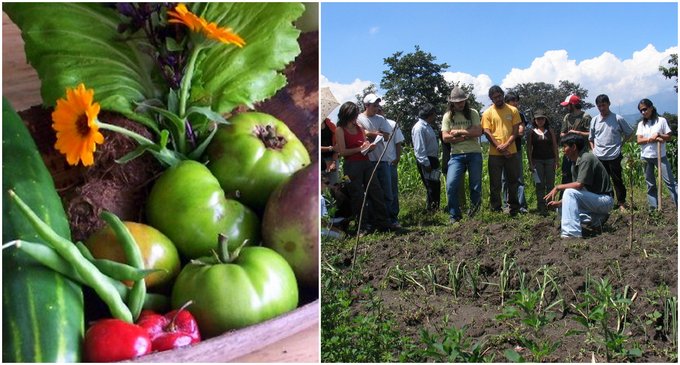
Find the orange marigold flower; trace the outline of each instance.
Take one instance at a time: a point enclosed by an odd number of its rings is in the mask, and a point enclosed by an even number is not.
[[[232,29],[219,27],[216,23],[211,22],[204,25],[203,30],[207,37],[218,41],[227,44],[231,43],[241,48],[245,45],[245,41],[241,37],[234,33],[233,33]]]
[[[184,4],[178,4],[173,10],[169,10],[167,13],[169,17],[168,22],[171,23],[176,23],[183,24],[188,27],[191,31],[198,32],[202,30],[205,22],[203,19],[190,12]]]
[[[173,11],[173,10],[168,11],[169,23],[176,23],[183,24],[189,28],[192,32],[201,32],[208,38],[227,44],[231,43],[239,47],[243,47],[245,45],[245,41],[238,35],[233,32],[231,28],[225,28],[218,26],[215,22],[210,22],[190,12],[184,4],[178,4]]]
[[[104,137],[99,131],[99,127],[97,123],[97,117],[100,111],[100,105],[93,101],[94,89],[88,89],[81,83],[75,89],[67,88],[66,93],[66,99],[59,99],[52,115],[53,122],[52,127],[56,132],[57,140],[54,147],[65,156],[69,165],[77,165],[80,160],[85,167],[94,164],[94,153],[96,149],[96,144],[104,143]]]

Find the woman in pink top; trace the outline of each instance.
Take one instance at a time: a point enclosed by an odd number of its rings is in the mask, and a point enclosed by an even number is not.
[[[366,138],[364,131],[357,123],[359,109],[354,102],[345,102],[339,109],[337,127],[335,133],[336,143],[335,150],[344,158],[343,169],[344,173],[350,180],[349,191],[353,214],[358,227],[358,222],[363,201],[363,193],[369,181],[373,166],[365,153],[375,148]],[[376,178],[372,180],[367,192],[368,208],[364,213],[365,220],[361,224],[367,232],[374,228],[380,231],[389,231],[390,227],[385,203],[380,197],[385,196]]]

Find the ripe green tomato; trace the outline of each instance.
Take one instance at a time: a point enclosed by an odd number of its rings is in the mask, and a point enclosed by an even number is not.
[[[309,153],[303,144],[284,123],[271,115],[257,112],[240,113],[231,118],[229,125],[221,125],[216,133],[207,150],[208,167],[219,181],[226,194],[235,197],[240,201],[258,211],[262,211],[272,191],[295,172],[310,163]]]
[[[230,330],[244,327],[265,321],[296,308],[298,301],[298,289],[295,276],[291,268],[284,258],[269,248],[255,246],[243,248],[237,258],[232,263],[222,263],[211,257],[202,258],[203,263],[191,262],[184,267],[178,276],[173,287],[171,302],[173,308],[177,308],[190,300],[194,301],[189,309],[196,319],[202,335],[206,337],[213,337]]]
[[[147,201],[146,214],[148,223],[169,237],[184,257],[193,258],[209,255],[217,246],[219,233],[228,236],[230,245],[237,246],[246,239],[255,244],[260,238],[260,222],[256,214],[244,205],[234,200],[226,199],[218,181],[202,163],[188,160],[166,170],[154,184]]]
[[[162,233],[153,227],[144,224],[127,221],[123,223],[129,230],[141,252],[145,269],[161,269],[166,270],[150,274],[144,278],[147,288],[160,287],[169,284],[180,271],[180,261],[178,251],[172,242]],[[92,235],[86,240],[85,245],[96,259],[107,259],[123,263],[127,263],[126,257],[121,245],[112,229],[108,225]]]

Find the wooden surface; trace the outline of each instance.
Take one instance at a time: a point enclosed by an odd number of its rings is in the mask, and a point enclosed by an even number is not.
[[[225,334],[202,342],[194,346],[169,352],[152,354],[138,359],[138,362],[211,362],[299,362],[307,363],[320,361],[319,326],[319,299],[294,311],[261,324]],[[39,80],[35,71],[26,61],[23,44],[19,30],[3,12],[3,30],[2,93],[12,104],[16,110],[20,111],[41,103]]]

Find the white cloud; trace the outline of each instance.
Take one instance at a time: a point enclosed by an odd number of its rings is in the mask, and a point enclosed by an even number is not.
[[[659,66],[668,66],[667,61],[671,53],[678,53],[678,46],[659,51],[650,43],[644,49],[634,52],[631,58],[622,60],[607,51],[599,56],[579,62],[569,58],[567,50],[550,50],[534,60],[528,68],[524,69],[513,68],[500,83],[493,81],[487,74],[480,74],[476,76],[461,72],[444,72],[444,78],[448,81],[456,81],[474,85],[474,93],[478,101],[484,104],[489,104],[487,93],[490,86],[497,84],[506,89],[521,83],[542,82],[558,85],[560,80],[567,80],[579,84],[589,91],[588,101],[592,103],[598,94],[607,94],[612,102],[612,107],[634,103],[643,98],[666,92],[672,93],[676,80],[666,79],[658,70]],[[354,96],[372,83],[378,85],[379,81],[362,80],[356,79],[350,85],[331,82],[322,75],[320,86],[329,86],[340,102],[356,100]]]
[[[471,84],[474,86],[473,93],[477,101],[487,105],[488,102],[488,89],[494,84],[489,76],[485,74],[481,74],[477,76],[473,76],[462,72],[446,72],[442,74],[447,82],[458,82],[462,84]]]
[[[609,52],[605,52],[595,58],[584,60],[579,63],[569,58],[566,50],[554,50],[546,51],[543,56],[536,58],[527,69],[513,68],[502,81],[501,86],[505,88],[512,87],[520,83],[535,82],[545,82],[557,85],[560,80],[566,80],[580,84],[589,91],[589,101],[593,102],[596,95],[607,94],[614,105],[627,104],[667,90],[671,90],[676,81],[664,78],[657,68],[661,65],[667,66],[667,60],[670,54],[678,52],[678,47],[672,47],[663,51],[659,51],[650,43],[644,49],[634,52],[631,58],[622,60]]]
[[[341,104],[348,101],[356,102],[356,94],[361,94],[365,88],[369,87],[372,83],[378,86],[379,82],[367,81],[356,79],[350,84],[343,84],[329,81],[324,75],[320,75],[319,85],[320,88],[329,87],[331,91],[339,103]],[[333,121],[337,120],[337,107],[329,116]]]
[[[371,36],[375,35],[380,32],[380,27],[376,26],[369,28],[369,35],[371,35]]]

